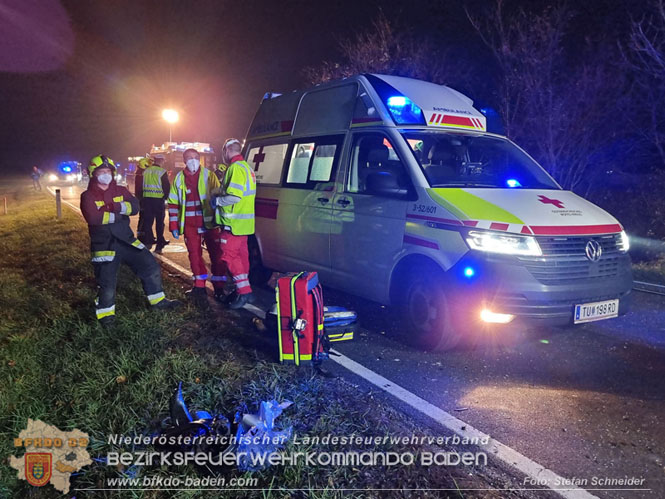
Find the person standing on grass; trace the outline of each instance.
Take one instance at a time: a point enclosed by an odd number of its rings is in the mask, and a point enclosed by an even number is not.
[[[223,295],[223,290],[226,279],[226,267],[222,261],[220,235],[220,229],[213,226],[213,211],[209,202],[211,192],[219,188],[219,182],[215,174],[200,165],[200,153],[192,148],[183,151],[183,157],[186,167],[175,176],[168,199],[169,229],[176,240],[180,235],[184,236],[194,280],[194,287],[185,293],[190,298],[200,305],[205,304],[206,296],[205,285],[208,275],[202,252],[202,238],[205,243],[211,260],[212,282],[216,297]]]
[[[90,180],[87,190],[82,193],[80,207],[89,229],[94,272],[98,287],[98,295],[95,301],[97,318],[103,327],[110,327],[115,321],[115,300],[118,271],[121,263],[126,263],[141,281],[148,300],[153,309],[171,309],[180,305],[179,301],[166,299],[163,289],[160,266],[147,248],[135,238],[129,223],[129,216],[138,213],[138,200],[124,187],[118,186],[114,180],[116,169],[112,159],[100,154],[91,159],[88,168]]]
[[[32,171],[30,175],[32,179],[33,183],[33,188],[36,192],[37,190],[41,191],[42,189],[40,181],[40,177],[44,174],[42,172],[37,166],[33,166]]]
[[[212,203],[215,207],[215,223],[222,227],[222,258],[232,276],[236,288],[234,300],[229,303],[229,308],[237,310],[253,300],[252,290],[249,280],[249,273],[250,269],[247,240],[249,235],[254,234],[255,224],[255,208],[256,178],[253,170],[244,159],[241,153],[242,147],[240,141],[236,139],[227,139],[222,150],[224,164],[228,165],[220,190],[213,195]]]

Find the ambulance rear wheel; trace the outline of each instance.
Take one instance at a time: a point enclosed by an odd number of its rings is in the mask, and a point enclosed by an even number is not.
[[[417,347],[429,350],[449,350],[455,348],[459,342],[459,335],[454,331],[449,303],[440,272],[433,272],[429,274],[421,274],[410,279],[407,285],[403,312],[407,328],[406,336],[409,342]]]

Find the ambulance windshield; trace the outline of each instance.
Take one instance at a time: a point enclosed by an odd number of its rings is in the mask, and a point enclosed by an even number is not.
[[[406,131],[401,133],[406,139],[425,174],[431,187],[472,187],[495,188],[561,189],[540,166],[521,150],[508,140],[484,135],[443,132],[417,131]]]

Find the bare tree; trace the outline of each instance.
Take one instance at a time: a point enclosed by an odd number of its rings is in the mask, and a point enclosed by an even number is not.
[[[467,11],[470,22],[494,55],[500,70],[498,106],[508,136],[523,144],[565,188],[584,191],[588,188],[590,176],[607,167],[607,164],[595,164],[590,160],[616,135],[611,128],[617,124],[611,118],[621,94],[621,83],[612,68],[611,46],[595,45],[588,40],[573,54],[568,53],[566,42],[567,31],[574,13],[564,5],[549,7],[541,12],[527,12],[523,7],[508,13],[502,0],[497,0],[492,9],[483,15],[474,15]]]
[[[452,50],[438,45],[431,38],[415,35],[410,31],[399,30],[390,22],[383,12],[379,12],[370,29],[351,38],[340,40],[339,47],[342,57],[341,62],[324,61],[321,65],[305,68],[304,75],[309,82],[314,84],[362,73],[375,73],[396,75],[421,79],[441,84],[468,82],[471,78],[472,69],[469,64],[464,62],[453,54]]]
[[[659,168],[665,168],[665,113],[663,113],[663,104],[665,104],[665,5],[663,0],[651,0],[650,6],[651,13],[639,20],[632,23],[631,31],[624,57],[628,70],[633,72],[635,76],[633,80],[633,90],[634,98],[637,104],[634,108],[636,112],[632,115],[637,133],[649,144],[653,147],[659,158]]]

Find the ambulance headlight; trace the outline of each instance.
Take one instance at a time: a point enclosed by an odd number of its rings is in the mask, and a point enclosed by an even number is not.
[[[531,236],[525,236],[509,234],[500,234],[491,232],[477,231],[470,231],[466,238],[467,243],[471,249],[486,252],[512,255],[535,256],[541,256],[542,252],[535,238]]]
[[[49,181],[54,182],[58,180],[58,176],[55,174],[50,174],[48,178],[49,178]]]
[[[620,241],[619,250],[622,252],[628,252],[630,247],[630,243],[629,238],[625,231],[620,232]]]

